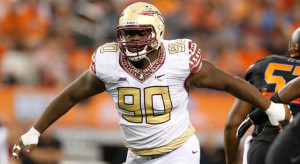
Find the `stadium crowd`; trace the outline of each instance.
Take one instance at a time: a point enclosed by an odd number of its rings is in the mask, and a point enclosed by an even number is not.
[[[42,85],[51,86],[64,86],[89,67],[91,55],[96,48],[103,43],[115,41],[116,35],[116,29],[110,26],[117,26],[119,14],[125,6],[136,1],[133,0],[44,0],[0,0],[0,71],[1,83],[8,84]],[[300,25],[300,2],[296,0],[246,0],[242,1],[234,0],[225,1],[219,0],[169,0],[155,1],[147,1],[160,8],[165,19],[167,29],[165,39],[170,39],[186,37],[196,41],[202,50],[202,55],[226,71],[243,77],[248,66],[258,59],[271,53],[282,54],[287,50],[286,45],[290,33]]]

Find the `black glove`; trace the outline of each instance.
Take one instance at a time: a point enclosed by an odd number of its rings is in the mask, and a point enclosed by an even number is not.
[[[255,126],[254,131],[252,135],[254,136],[252,137],[260,135],[264,130],[266,126],[267,122],[266,120],[266,122],[262,122],[261,124]]]
[[[257,108],[249,114],[249,116],[252,121],[254,125],[257,125],[267,122],[269,119],[267,114],[258,108]]]
[[[250,116],[248,114],[246,118],[241,124],[240,124],[237,130],[236,137],[238,139],[242,138],[246,132],[252,125],[253,124],[251,118],[250,120]]]
[[[256,130],[255,133],[257,135],[262,134],[260,133],[264,130],[267,120],[268,122],[268,117],[266,113],[261,110],[257,108],[258,109],[256,109],[248,115],[247,116],[245,120],[240,124],[237,130],[236,138],[237,137],[239,139],[243,137],[246,132],[251,126],[253,124],[259,126],[254,130]]]

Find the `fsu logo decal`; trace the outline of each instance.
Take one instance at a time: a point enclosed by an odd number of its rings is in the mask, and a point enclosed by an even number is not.
[[[154,16],[154,14],[158,16],[163,23],[164,21],[162,15],[157,11],[153,11],[152,9],[147,6],[146,5],[146,9],[141,11],[139,14],[140,15]]]

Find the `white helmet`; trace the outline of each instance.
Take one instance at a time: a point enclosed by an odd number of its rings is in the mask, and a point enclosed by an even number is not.
[[[159,10],[154,6],[148,3],[142,2],[131,4],[131,5],[124,9],[120,17],[119,21],[119,25],[117,28],[118,35],[117,36],[117,40],[120,48],[122,52],[126,55],[129,60],[134,61],[138,61],[146,57],[146,54],[154,50],[159,48],[163,40],[164,31],[165,27],[163,18]],[[144,30],[147,35],[147,40],[131,41],[126,41],[125,36],[125,30]],[[142,51],[133,52],[127,51],[126,45],[142,46],[146,45]]]

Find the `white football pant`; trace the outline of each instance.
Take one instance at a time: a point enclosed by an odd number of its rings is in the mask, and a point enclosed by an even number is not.
[[[200,146],[199,141],[195,134],[194,134],[181,146],[174,150],[164,155],[150,155],[140,156],[133,153],[129,150],[128,149],[127,159],[125,163],[123,164],[199,164],[200,162]]]

